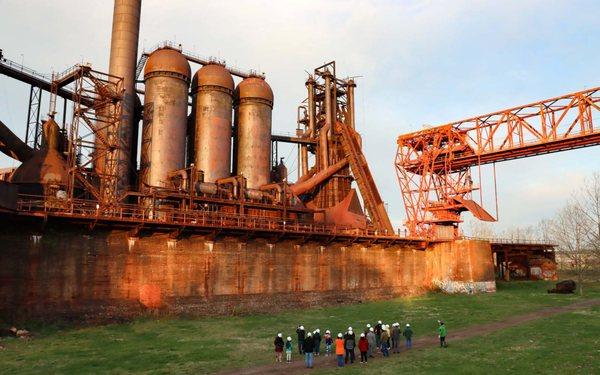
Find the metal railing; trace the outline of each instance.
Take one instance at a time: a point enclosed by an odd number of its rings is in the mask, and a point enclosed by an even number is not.
[[[202,210],[191,210],[157,207],[147,207],[124,204],[101,207],[96,201],[82,200],[63,200],[56,198],[45,198],[40,196],[20,195],[17,204],[17,210],[22,213],[43,214],[52,216],[82,218],[100,221],[113,221],[145,224],[222,229],[260,231],[297,234],[312,234],[334,236],[340,235],[362,237],[377,237],[402,238],[393,233],[383,233],[372,228],[362,229],[339,225],[330,225],[286,219],[247,215],[233,214]]]
[[[556,247],[557,245],[553,243],[542,240],[531,239],[517,238],[508,238],[486,237],[478,237],[462,236],[461,239],[470,240],[475,240],[486,241],[495,244],[520,244],[535,245],[552,246]]]

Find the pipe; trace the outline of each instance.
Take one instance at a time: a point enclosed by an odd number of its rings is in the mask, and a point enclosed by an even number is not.
[[[331,138],[331,133],[333,129],[330,128],[333,123],[333,117],[332,108],[331,101],[332,103],[331,92],[331,79],[332,77],[328,70],[324,76],[325,80],[324,89],[324,100],[325,114],[326,126],[328,126],[327,131],[327,135],[328,139]]]
[[[344,159],[319,172],[309,179],[305,181],[290,185],[290,190],[293,194],[297,196],[302,194],[314,188],[333,175],[348,165],[348,159]]]
[[[279,203],[281,203],[285,198],[283,192],[283,188],[281,184],[277,183],[271,183],[273,184],[269,184],[261,186],[260,189],[262,191],[269,191],[276,190],[277,192],[277,197],[279,197],[275,200]]]
[[[116,159],[116,171],[108,171],[117,175],[119,180],[117,190],[121,191],[129,189],[131,173],[136,169],[132,154],[136,149],[137,141],[133,135],[138,133],[135,128],[137,126],[135,108],[136,102],[135,75],[137,60],[141,6],[141,0],[115,0],[114,5],[109,68],[109,74],[119,77],[123,77],[123,87],[124,91],[121,106],[121,115],[118,133],[118,144],[123,146],[118,149]]]
[[[241,176],[232,176],[227,178],[217,179],[215,182],[217,185],[232,184],[233,188],[233,197],[237,198],[238,196],[238,189],[241,188],[239,178]]]
[[[0,151],[10,157],[21,162],[23,162],[32,157],[33,149],[27,145],[17,136],[3,123],[0,120]]]
[[[307,175],[308,171],[308,149],[306,145],[301,145],[300,147],[300,151],[301,171],[301,176]]]
[[[347,83],[347,111],[348,117],[347,124],[353,129],[355,129],[355,103],[354,88],[357,86],[351,78]]]
[[[313,138],[315,131],[315,119],[316,115],[314,95],[314,88],[315,82],[312,76],[309,76],[308,81],[307,79],[306,85],[308,92],[308,118],[309,122],[308,124],[309,132],[308,136]]]
[[[184,169],[180,169],[182,170],[176,170],[168,173],[168,178],[171,179],[178,176],[181,177],[182,181],[182,189],[187,191],[188,187],[188,174],[186,170]]]
[[[327,124],[321,128],[319,134],[319,146],[320,168],[321,170],[325,170],[329,165],[328,140],[328,133],[331,128],[331,124]]]

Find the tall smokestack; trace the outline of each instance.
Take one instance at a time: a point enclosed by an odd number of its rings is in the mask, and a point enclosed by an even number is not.
[[[130,188],[131,182],[130,177],[136,169],[135,165],[137,144],[137,133],[136,104],[138,100],[135,90],[135,75],[137,60],[141,4],[141,0],[115,0],[114,5],[109,68],[109,74],[123,78],[124,96],[122,102],[122,112],[118,137],[121,147],[117,156],[116,174],[119,180],[117,188],[120,192]]]

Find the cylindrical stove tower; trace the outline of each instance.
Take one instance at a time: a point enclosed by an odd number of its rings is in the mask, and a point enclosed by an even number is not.
[[[193,96],[194,128],[194,161],[196,170],[203,171],[205,182],[214,182],[218,179],[229,177],[231,166],[231,152],[232,98],[234,83],[231,74],[220,64],[209,64],[201,68],[195,75],[193,79],[191,92]]]
[[[186,59],[179,51],[168,48],[162,48],[152,53],[148,59],[144,71],[145,90],[144,113],[144,121],[142,133],[142,141],[141,168],[140,179],[142,186],[168,187],[168,173],[185,167],[185,151],[187,120],[188,91],[191,73],[189,64]]]
[[[237,156],[236,165],[237,174],[244,176],[247,182],[247,189],[257,189],[270,182],[271,156],[271,133],[273,98],[273,92],[264,79],[257,77],[250,77],[241,81],[235,90],[234,97],[236,136],[236,152]]]
[[[124,94],[121,105],[121,116],[117,131],[118,144],[122,145],[118,150],[114,160],[116,164],[113,171],[106,171],[106,156],[101,154],[95,163],[95,170],[100,174],[109,173],[117,175],[118,184],[117,189],[121,191],[128,189],[135,169],[137,139],[135,139],[137,134],[137,123],[135,113],[136,98],[135,85],[135,75],[137,59],[141,5],[141,0],[114,0],[114,6],[109,69],[109,74],[123,78]],[[109,129],[101,130],[105,139]]]

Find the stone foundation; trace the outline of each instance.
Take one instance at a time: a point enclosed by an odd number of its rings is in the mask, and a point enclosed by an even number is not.
[[[53,318],[94,319],[129,318],[152,311],[164,314],[212,315],[278,311],[291,308],[384,299],[419,294],[435,289],[465,293],[495,290],[491,249],[487,242],[469,241],[435,244],[424,250],[401,246],[382,247],[346,246],[334,243],[325,246],[311,242],[302,244],[286,241],[270,244],[265,239],[252,239],[243,243],[235,238],[223,238],[212,242],[200,237],[185,238],[178,241],[159,235],[131,239],[123,231],[100,231],[86,232],[73,228],[45,229],[43,235],[8,230],[0,234],[0,316],[12,320],[19,318]]]

